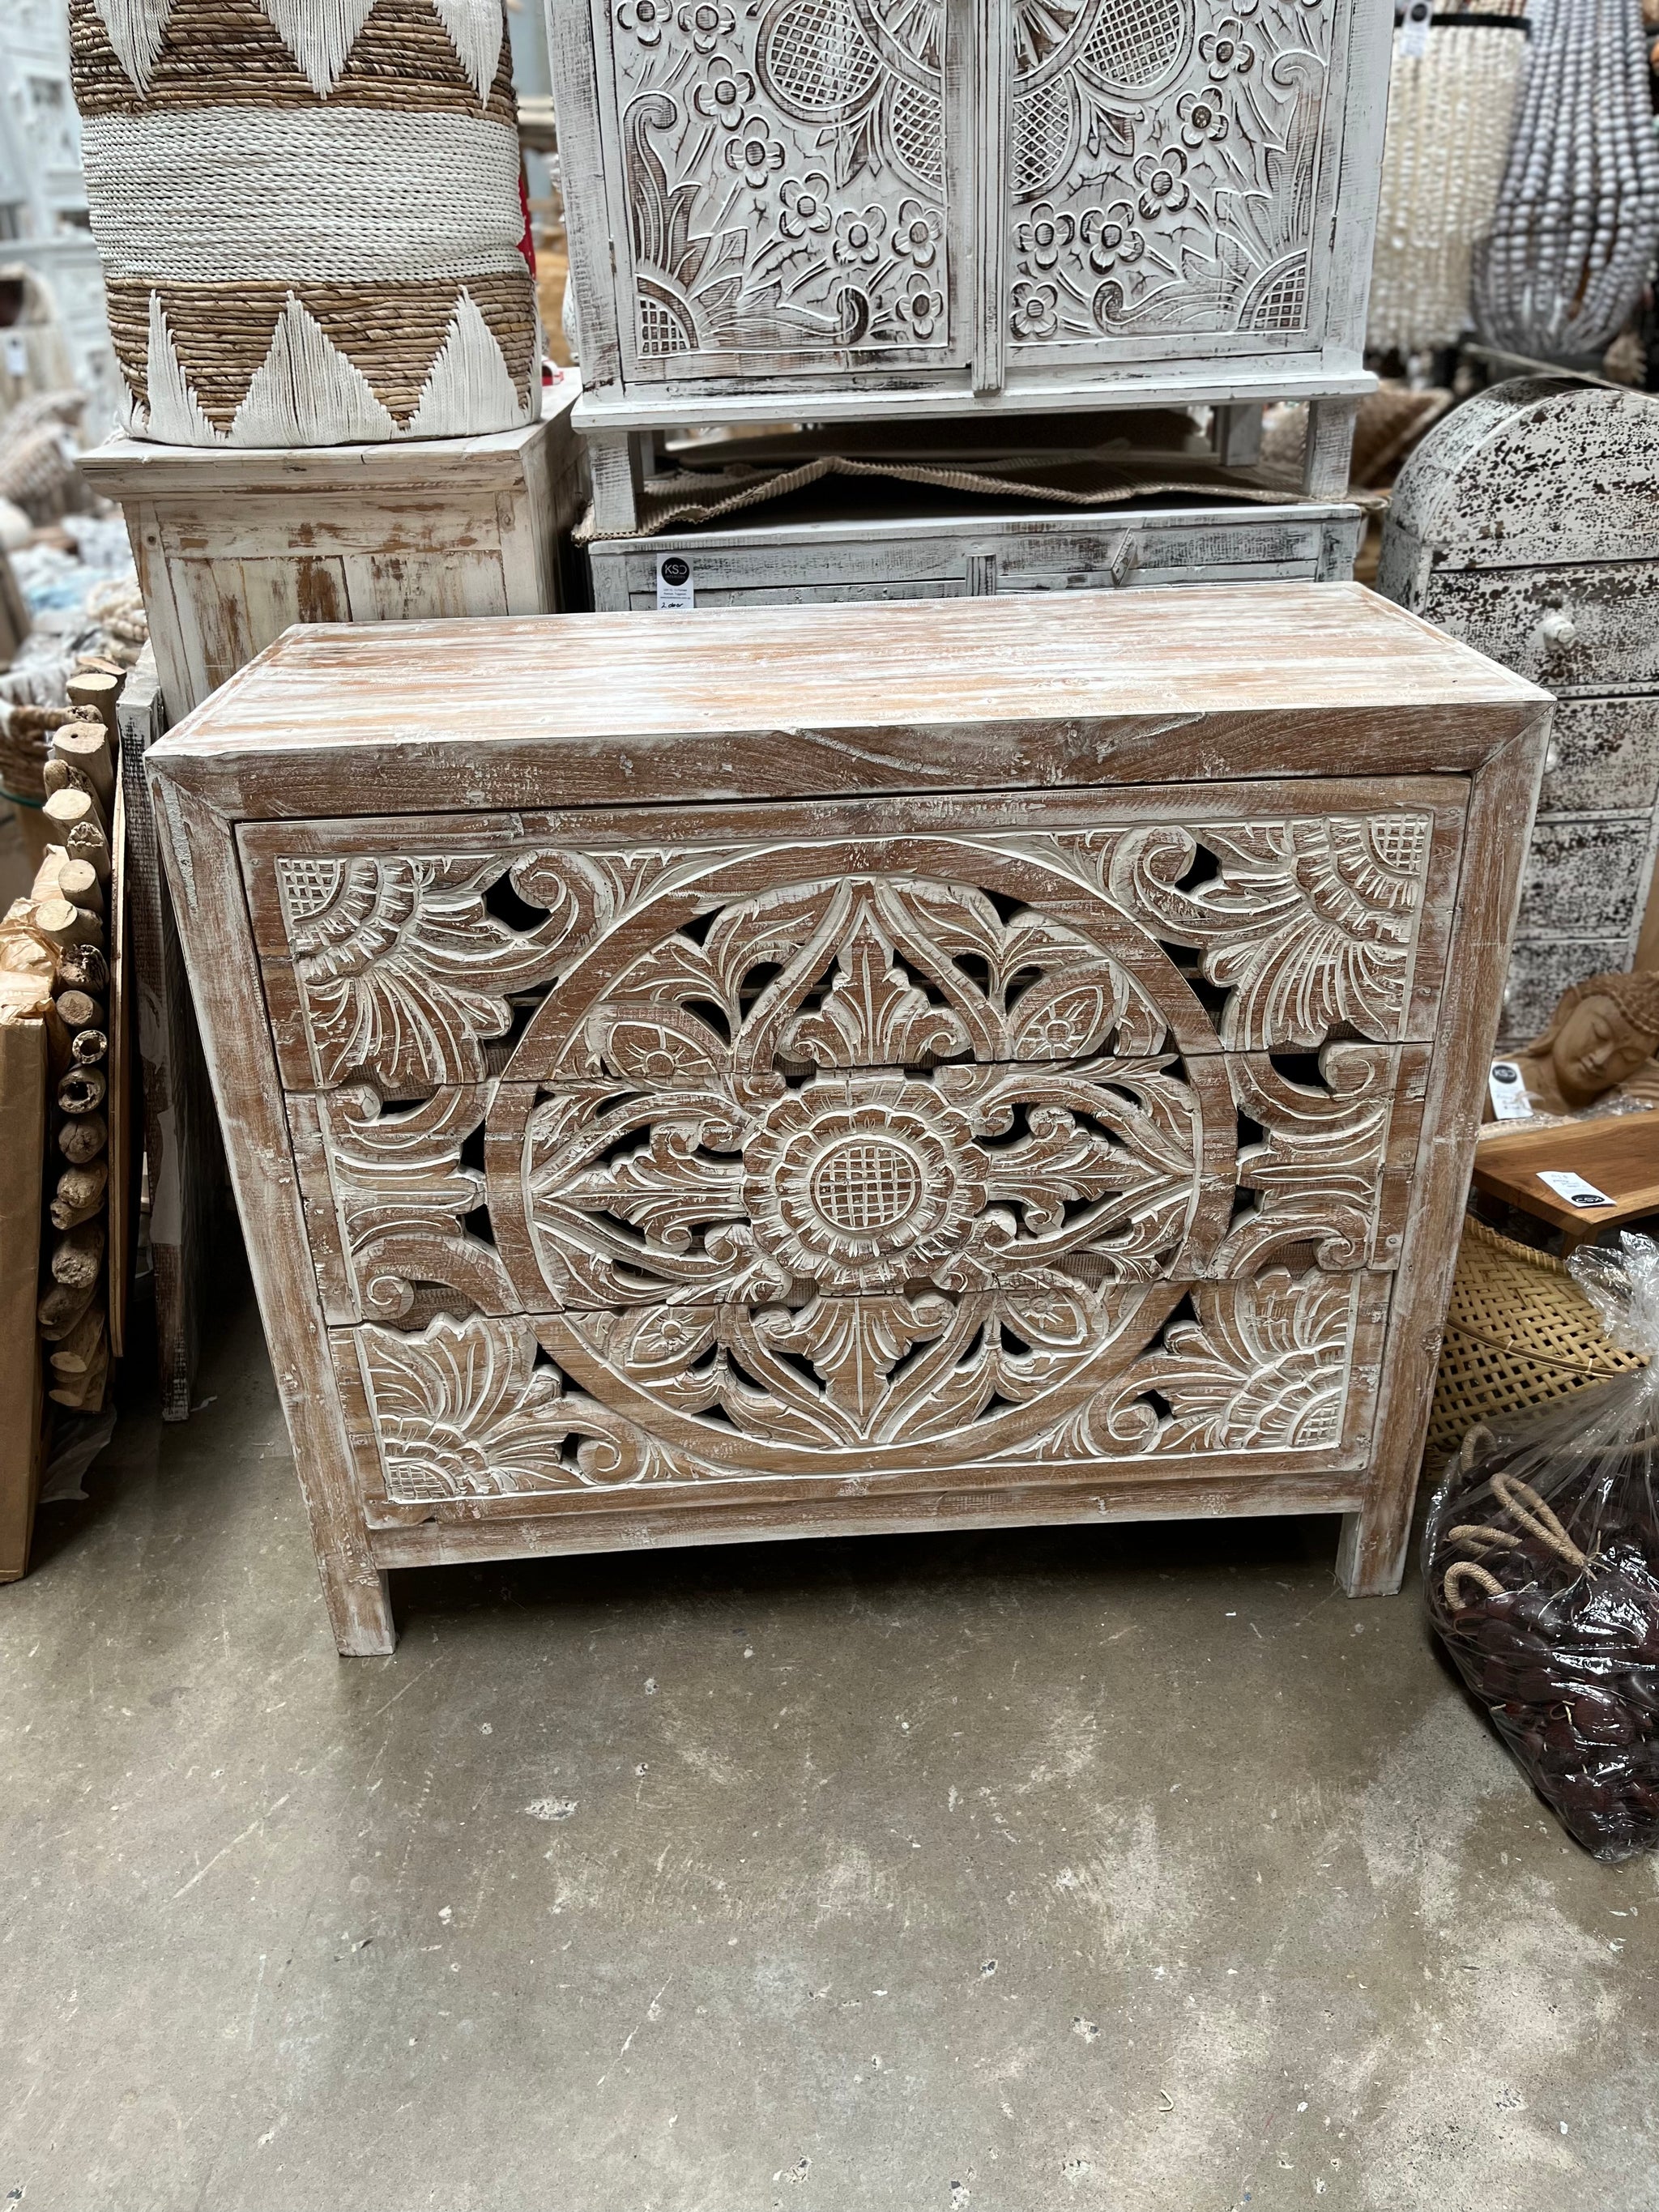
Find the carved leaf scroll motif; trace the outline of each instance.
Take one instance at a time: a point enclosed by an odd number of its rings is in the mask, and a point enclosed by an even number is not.
[[[483,1043],[508,1030],[510,993],[544,980],[568,927],[566,916],[554,913],[538,931],[522,935],[487,913],[483,893],[504,872],[500,865],[462,859],[353,858],[278,860],[277,886],[318,1078],[325,1086],[360,1068],[371,1069],[390,1096],[417,1095],[441,1083],[476,1080],[484,1074]]]
[[[494,1085],[447,1087],[408,1111],[386,1112],[371,1086],[356,1084],[319,1097],[319,1106],[344,1252],[362,1313],[380,1320],[402,1320],[415,1306],[417,1285],[442,1288],[488,1313],[512,1310],[520,1301],[495,1246],[462,1225],[485,1206],[485,1179],[481,1170],[461,1164],[460,1147],[483,1123]]]
[[[986,1298],[957,1304],[933,1297],[818,1301],[804,1310],[684,1309],[558,1322],[441,1316],[420,1336],[371,1328],[359,1332],[363,1377],[378,1434],[388,1498],[395,1503],[792,1480],[826,1481],[850,1495],[884,1476],[1010,1462],[1097,1467],[1213,1455],[1334,1448],[1341,1441],[1367,1279],[1273,1272],[1252,1283],[1201,1285],[1193,1292],[1196,1318],[1174,1322],[1149,1343],[1140,1291],[1109,1320],[1119,1355],[1112,1378],[1092,1393],[1054,1388],[1066,1348],[1091,1321],[1064,1303],[1006,1304],[1031,1332],[1029,1346],[1009,1352]],[[577,1372],[600,1376],[613,1406],[570,1381]],[[538,1343],[553,1350],[556,1364],[536,1364]]]
[[[317,1102],[343,1240],[364,1319],[362,1358],[393,1498],[768,1477],[854,1484],[950,1465],[1327,1449],[1341,1431],[1361,1325],[1398,1253],[1383,1232],[1384,1176],[1408,1172],[1427,1047],[1407,1040],[1432,825],[1427,814],[1353,814],[1249,822],[675,850],[341,862],[319,889],[285,862],[283,910],[315,1060],[354,1074]],[[416,1084],[431,1093],[412,1107],[381,1104]]]
[[[523,1494],[633,1482],[661,1468],[661,1455],[648,1437],[567,1388],[556,1368],[537,1363],[537,1340],[527,1325],[473,1316],[463,1320],[441,1315],[418,1336],[368,1327],[358,1334],[362,1378],[374,1419],[389,1497],[404,1501]]]

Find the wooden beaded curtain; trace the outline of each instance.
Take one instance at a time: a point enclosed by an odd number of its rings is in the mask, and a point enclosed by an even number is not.
[[[1516,128],[1491,233],[1475,256],[1474,317],[1483,339],[1523,355],[1551,360],[1581,360],[1599,356],[1619,333],[1651,270],[1659,223],[1659,170],[1639,0],[1547,0],[1537,14]]]

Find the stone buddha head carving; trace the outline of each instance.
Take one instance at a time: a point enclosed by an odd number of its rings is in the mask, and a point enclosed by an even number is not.
[[[1529,1096],[1543,1110],[1558,1113],[1577,1112],[1634,1073],[1659,1049],[1659,972],[1639,971],[1595,975],[1566,990],[1547,1030],[1518,1057]]]

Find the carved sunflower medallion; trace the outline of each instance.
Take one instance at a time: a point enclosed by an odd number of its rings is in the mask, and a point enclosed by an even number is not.
[[[977,1233],[981,1241],[995,1224],[982,1219],[988,1169],[964,1116],[927,1086],[897,1077],[867,1075],[787,1094],[767,1112],[745,1148],[743,1200],[757,1242],[793,1275],[837,1291],[869,1291],[898,1286],[921,1274],[932,1278]]]

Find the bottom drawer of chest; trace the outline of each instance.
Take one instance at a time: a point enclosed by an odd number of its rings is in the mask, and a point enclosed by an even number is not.
[[[365,1325],[330,1332],[334,1365],[365,1512],[371,1526],[766,1501],[781,1508],[887,1494],[896,1500],[1042,1486],[1248,1481],[1303,1471],[1360,1480],[1369,1460],[1390,1293],[1388,1274],[1311,1269],[1224,1283],[1139,1285],[813,1298],[798,1307],[679,1306],[525,1316],[439,1313],[420,1330]]]

